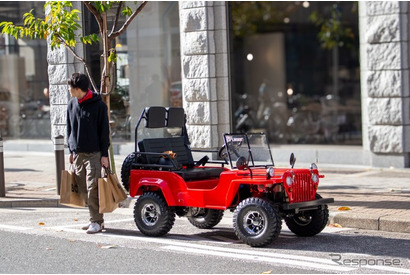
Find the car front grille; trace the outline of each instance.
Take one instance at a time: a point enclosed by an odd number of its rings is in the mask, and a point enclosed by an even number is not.
[[[311,183],[311,175],[307,173],[296,173],[295,175],[294,182],[292,185],[293,202],[300,202],[314,200],[314,185],[312,181]]]

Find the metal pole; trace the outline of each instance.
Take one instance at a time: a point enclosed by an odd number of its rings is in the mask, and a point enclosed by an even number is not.
[[[0,136],[0,197],[5,197],[6,192],[5,191],[5,183],[4,168],[4,164],[3,147],[3,140]]]
[[[56,184],[57,188],[57,194],[60,195],[61,175],[61,171],[66,169],[65,168],[64,151],[64,137],[60,135],[56,137],[55,136],[54,143],[55,156],[56,168],[56,176],[57,180]]]

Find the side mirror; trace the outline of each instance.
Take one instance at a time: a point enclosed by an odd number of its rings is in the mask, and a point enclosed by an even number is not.
[[[240,156],[236,163],[236,167],[240,170],[244,170],[247,166],[247,161],[245,157],[241,156],[241,158]]]
[[[290,162],[291,168],[293,168],[295,164],[296,160],[296,159],[293,152],[292,154],[291,152],[290,158]]]

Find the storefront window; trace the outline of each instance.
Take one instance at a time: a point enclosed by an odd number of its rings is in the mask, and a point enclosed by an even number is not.
[[[268,134],[270,142],[280,144],[284,143],[353,144],[361,144],[361,118],[358,19],[357,2],[281,2],[230,2],[232,39],[231,59],[232,81],[233,127],[236,132],[264,131]]]
[[[48,85],[47,64],[47,44],[45,40],[16,39],[14,37],[0,34],[0,133],[2,137],[15,138],[50,138],[51,132],[49,112]],[[0,3],[0,22],[9,21],[22,25],[23,14],[33,9],[36,16],[42,16],[43,10],[44,2],[20,2],[4,1]]]
[[[149,2],[128,28],[126,32],[117,39],[115,47],[118,54],[118,61],[116,69],[116,88],[111,97],[111,127],[114,141],[128,141],[133,137],[136,124],[143,109],[149,106],[182,106],[180,46],[179,19],[178,2]]]

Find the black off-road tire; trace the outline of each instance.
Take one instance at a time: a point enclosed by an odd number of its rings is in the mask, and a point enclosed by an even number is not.
[[[202,229],[210,229],[217,225],[221,220],[224,214],[224,210],[210,209],[204,209],[205,214],[195,216],[187,217],[190,223],[196,227]]]
[[[156,237],[165,235],[170,231],[174,223],[175,219],[175,212],[173,208],[168,206],[162,194],[151,192],[147,192],[140,196],[136,202],[134,208],[134,220],[137,226],[141,233],[148,236],[152,236]]]
[[[253,247],[262,247],[270,244],[279,236],[282,225],[280,212],[277,207],[270,202],[262,198],[251,197],[242,201],[235,209],[233,217],[233,225],[235,233],[239,239],[240,239],[245,243]]]
[[[295,234],[299,236],[312,236],[316,235],[322,231],[326,226],[328,222],[329,214],[328,207],[329,206],[325,205],[321,208],[316,210],[303,211],[291,217],[286,217],[285,220],[286,224],[291,231]],[[316,199],[323,198],[318,194],[316,194]]]
[[[129,192],[129,181],[130,173],[132,166],[132,164],[135,160],[135,152],[133,152],[128,155],[123,162],[121,169],[121,180],[124,188]]]

